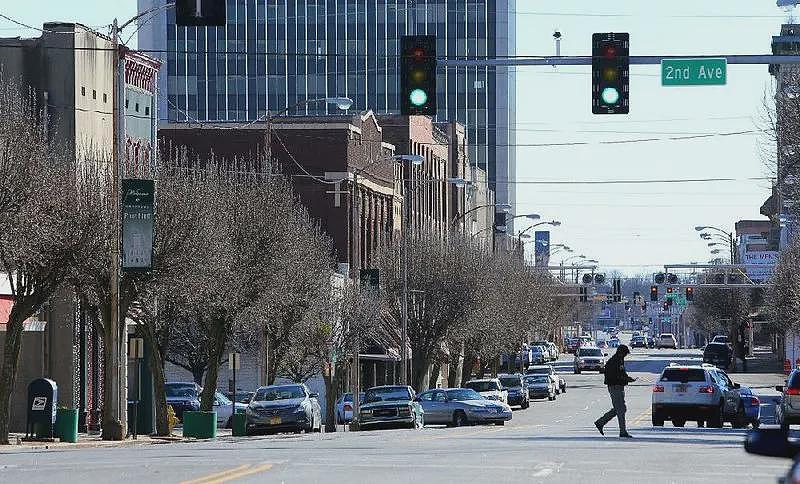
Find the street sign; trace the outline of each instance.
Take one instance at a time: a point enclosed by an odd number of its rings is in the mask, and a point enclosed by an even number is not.
[[[727,80],[727,60],[724,58],[698,58],[696,59],[662,59],[661,64],[661,68],[662,86],[693,86],[716,85],[725,85]]]
[[[234,352],[229,353],[229,358],[228,362],[229,370],[235,371],[240,369],[240,361],[241,353]]]

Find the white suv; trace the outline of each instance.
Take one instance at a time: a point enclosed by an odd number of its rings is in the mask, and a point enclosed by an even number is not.
[[[672,333],[662,333],[659,337],[657,345],[659,349],[666,348],[677,349],[677,341]]]
[[[605,370],[605,358],[606,354],[599,348],[591,346],[581,346],[576,350],[573,365],[574,373],[579,374],[583,371],[588,370],[597,371],[602,374]]]
[[[724,420],[730,422],[736,429],[747,425],[745,411],[739,395],[740,385],[732,382],[725,372],[709,364],[682,366],[672,363],[662,371],[652,390],[652,422],[654,426],[663,426],[666,420],[671,420],[674,426],[682,428],[687,420],[697,421],[699,427],[707,422],[709,427],[722,428]]]
[[[500,401],[507,404],[508,400],[508,390],[504,388],[499,379],[495,378],[491,379],[482,379],[470,380],[464,386],[477,392],[486,399]]]

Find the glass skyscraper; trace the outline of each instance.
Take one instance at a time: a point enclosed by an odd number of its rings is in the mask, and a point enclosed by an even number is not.
[[[163,8],[139,22],[138,48],[164,61],[166,71],[160,74],[159,116],[164,123],[208,121],[252,121],[273,112],[290,108],[304,100],[342,95],[354,99],[353,109],[389,113],[399,113],[399,80],[398,61],[400,36],[410,34],[436,34],[438,57],[456,59],[505,57],[515,54],[515,20],[516,0],[227,0],[227,25],[223,27],[176,27],[174,8]],[[515,178],[514,126],[515,82],[514,69],[478,67],[440,68],[437,121],[457,120],[466,126],[472,163],[488,169],[490,181],[496,182],[497,202],[514,202],[513,185],[506,182]],[[325,114],[337,108],[318,103],[292,110],[290,114]],[[140,13],[167,4],[168,0],[138,0]]]

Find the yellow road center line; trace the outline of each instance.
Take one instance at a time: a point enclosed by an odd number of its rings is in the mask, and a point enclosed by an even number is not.
[[[248,464],[246,464],[235,468],[209,475],[198,478],[192,480],[182,481],[181,484],[195,484],[204,483],[207,481],[211,480],[233,473],[239,472],[243,470],[247,469],[252,466]]]
[[[223,483],[251,475],[267,471],[274,466],[271,464],[262,464],[262,465],[254,467],[237,472],[239,473],[228,474],[220,478],[208,481],[205,481],[205,484],[219,484]]]

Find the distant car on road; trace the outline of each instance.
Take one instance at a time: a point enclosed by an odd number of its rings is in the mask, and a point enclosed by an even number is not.
[[[546,342],[549,347],[551,356],[551,360],[554,361],[558,360],[560,356],[560,352],[558,348],[554,342]]]
[[[712,339],[712,343],[719,343],[728,344],[729,342],[728,336],[724,335],[717,335]]]
[[[295,432],[306,431],[320,431],[322,422],[321,410],[318,400],[318,394],[310,392],[304,384],[285,384],[259,387],[251,400],[246,411],[246,427],[248,435],[263,432],[269,432],[291,431]]]
[[[473,390],[464,388],[460,389],[434,389],[421,393],[416,399],[420,404],[423,410],[426,424],[445,424],[456,427],[482,423],[493,423],[504,426],[504,422],[512,418],[511,407],[500,402],[489,401]]]
[[[368,389],[365,393],[364,404],[360,406],[360,424],[363,429],[383,425],[397,425],[420,430],[425,424],[423,407],[417,400],[413,389],[408,386],[379,386]]]
[[[646,337],[647,341],[647,347],[653,349],[651,348],[655,348],[655,338],[651,337],[653,336],[648,336]]]
[[[662,371],[652,390],[652,422],[654,426],[662,426],[666,420],[671,420],[674,426],[683,427],[688,420],[698,421],[698,427],[707,423],[709,427],[721,428],[725,421],[731,422],[734,428],[742,428],[748,423],[745,405],[740,394],[741,386],[733,382],[723,370],[708,364],[683,366],[672,363]]]
[[[631,348],[647,348],[647,340],[645,336],[636,336],[632,337],[630,345]]]
[[[551,401],[556,399],[556,386],[550,376],[545,374],[529,374],[524,377],[526,386],[531,399],[538,398],[546,398]]]
[[[531,353],[531,364],[543,364],[547,362],[549,358],[549,351],[542,346],[535,345],[530,347]]]
[[[468,381],[465,385],[466,388],[469,388],[477,392],[485,398],[489,400],[493,400],[500,401],[504,403],[508,403],[508,392],[503,386],[499,379],[495,378],[491,379],[476,379]]]
[[[597,347],[603,349],[607,349],[608,347],[608,345],[606,341],[604,340],[598,340],[596,344]]]
[[[673,349],[677,349],[677,342],[674,335],[671,333],[662,333],[659,337],[657,344],[659,349],[668,348]]]
[[[503,387],[508,391],[507,404],[510,406],[519,406],[523,409],[527,409],[529,406],[529,397],[522,379],[522,375],[518,374],[514,374],[512,375],[499,375],[498,377]]]
[[[712,364],[727,371],[733,360],[733,355],[730,347],[725,342],[713,342],[706,345],[706,346],[703,352],[703,362]]]
[[[575,374],[579,374],[585,370],[592,370],[601,373],[605,371],[605,355],[600,348],[594,347],[582,347],[575,353],[573,365]]]
[[[336,420],[338,424],[343,424],[351,422],[353,417],[353,394],[349,392],[340,396],[336,401]],[[360,404],[363,404],[364,400],[364,392],[360,392]]]
[[[613,338],[609,340],[608,345],[609,348],[615,348],[619,347],[620,343],[619,339],[615,338]]]
[[[532,365],[526,369],[526,375],[535,374],[545,374],[550,376],[556,386],[556,392],[557,394],[566,392],[566,382],[564,378],[556,373],[552,365]]]
[[[781,397],[776,406],[776,420],[783,430],[788,430],[790,425],[796,424],[800,424],[800,370],[794,369],[788,376],[784,385],[775,387],[777,391],[781,393]]]

